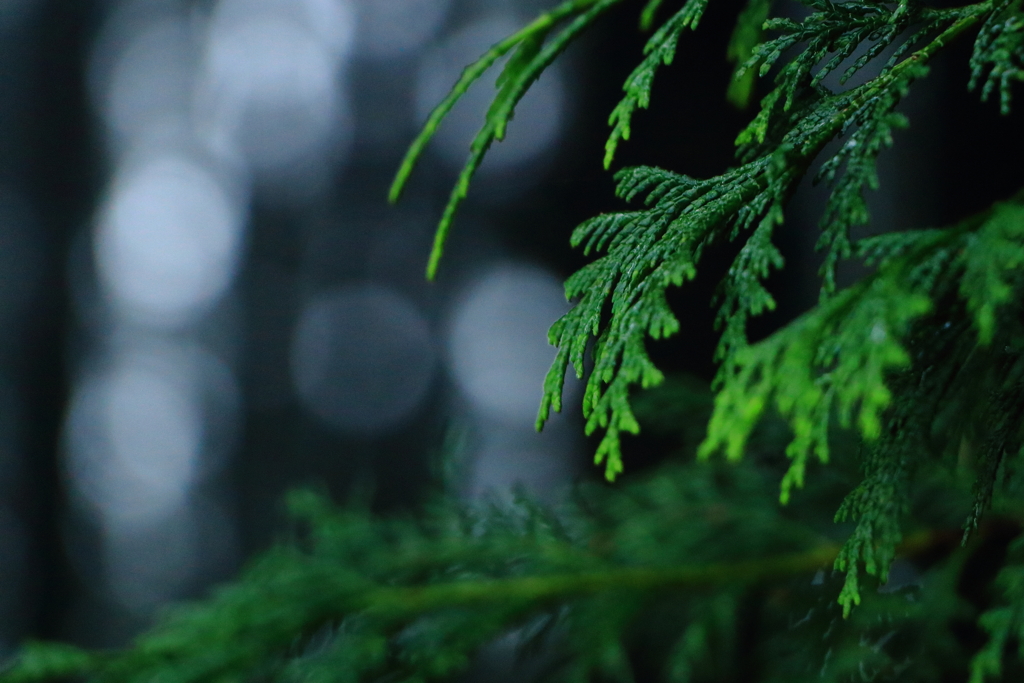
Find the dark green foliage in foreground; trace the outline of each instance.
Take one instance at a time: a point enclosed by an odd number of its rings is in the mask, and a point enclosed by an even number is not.
[[[1001,547],[1022,528],[1024,509],[1012,496],[994,496],[995,511],[963,549],[958,521],[948,508],[970,505],[970,466],[958,476],[941,467],[925,470],[907,511],[912,531],[895,552],[909,576],[880,590],[873,580],[862,591],[862,602],[847,619],[835,599],[844,579],[830,570],[848,531],[817,512],[835,506],[856,480],[852,448],[844,448],[813,489],[788,506],[779,506],[775,482],[785,464],[778,454],[785,430],[774,420],[753,435],[749,459],[738,465],[696,463],[690,446],[677,461],[621,486],[593,485],[579,489],[569,502],[547,510],[524,499],[468,510],[440,502],[422,518],[380,519],[360,508],[340,509],[313,494],[294,494],[288,502],[295,521],[291,539],[258,558],[239,579],[200,603],[175,607],[127,651],[88,653],[63,645],[30,645],[2,678],[7,683],[23,683],[72,677],[107,683],[186,683],[270,680],[297,682],[444,680],[469,668],[478,649],[510,632],[540,680],[799,681],[932,680],[953,672],[965,677],[979,635],[969,629],[982,612],[971,587],[993,589],[992,578],[971,565],[988,544]],[[652,428],[679,430],[669,406],[686,406],[687,423],[706,417],[711,397],[692,382],[673,382],[643,399],[638,412]],[[982,624],[1001,634],[1019,631],[1024,616],[1007,606],[984,613]],[[978,672],[1001,665],[1002,639],[975,659]],[[1024,565],[1010,564],[997,581],[1012,596]]]
[[[618,195],[633,208],[596,217],[577,227],[571,241],[596,258],[565,284],[574,306],[550,331],[559,354],[545,383],[538,426],[562,406],[562,381],[569,366],[587,378],[583,401],[587,432],[602,435],[595,458],[610,480],[624,470],[621,434],[666,427],[685,444],[676,461],[638,480],[581,489],[569,503],[548,511],[527,503],[469,511],[440,503],[422,520],[383,520],[302,494],[291,500],[298,526],[293,539],[258,559],[241,578],[202,603],[174,609],[151,631],[123,652],[91,653],[60,645],[29,645],[4,674],[5,683],[24,683],[72,677],[108,683],[419,681],[447,679],[469,668],[475,653],[502,636],[516,635],[544,679],[575,681],[965,681],[1024,680],[1024,495],[1019,472],[1024,444],[1024,192],[947,227],[854,239],[851,230],[871,221],[864,192],[878,187],[875,159],[909,123],[897,108],[937,55],[952,41],[973,41],[970,87],[1010,108],[1013,85],[1024,78],[1024,18],[1019,0],[992,0],[939,10],[914,2],[808,0],[804,19],[771,18],[771,2],[749,0],[728,48],[737,71],[727,97],[742,106],[755,94],[755,74],[765,79],[760,109],[737,138],[737,166],[706,180],[648,166],[618,170]],[[395,200],[444,116],[473,82],[504,58],[497,93],[440,223],[427,274],[434,275],[452,220],[488,147],[501,139],[523,93],[571,41],[623,0],[566,0],[471,64],[413,144],[391,191]],[[647,353],[646,343],[681,331],[665,293],[692,280],[709,245],[735,242],[735,258],[718,290],[719,372],[710,393],[685,382],[668,382]],[[773,244],[796,186],[810,176],[829,187],[818,243],[823,255],[819,304],[756,344],[747,339],[748,320],[777,305],[765,282],[784,260]],[[656,73],[700,20],[706,0],[651,0],[639,8],[642,25],[654,31],[611,116],[605,164],[629,136],[633,113],[650,105]],[[867,264],[870,274],[842,289],[834,273],[843,260]]]

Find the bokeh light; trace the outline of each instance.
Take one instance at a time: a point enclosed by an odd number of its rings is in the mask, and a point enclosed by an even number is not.
[[[435,354],[431,330],[424,316],[410,300],[394,290],[368,284],[349,286],[325,292],[310,299],[303,308],[295,331],[291,356],[292,373],[296,392],[308,410],[336,428],[350,432],[371,433],[395,427],[409,417],[424,400],[434,374]]]
[[[256,16],[293,22],[298,25],[324,46],[336,60],[346,60],[351,53],[356,32],[356,12],[351,0],[219,0],[215,8],[213,21],[221,26],[244,23]]]
[[[122,606],[133,612],[145,614],[166,601],[194,590],[197,584],[229,569],[237,560],[237,541],[231,527],[230,518],[220,506],[203,499],[200,504],[176,509],[169,515],[128,528],[109,529],[104,535],[102,557],[107,587],[113,598]]]
[[[553,434],[548,430],[541,434],[523,429],[509,429],[507,425],[494,425],[485,423],[478,427],[482,443],[475,453],[467,472],[466,495],[473,499],[497,499],[510,497],[515,490],[523,490],[540,499],[553,500],[571,480],[577,465],[574,452],[577,439],[567,437],[576,436],[563,433]]]
[[[532,426],[541,397],[543,380],[555,355],[555,349],[547,343],[548,328],[568,310],[561,283],[553,274],[531,265],[506,263],[496,265],[469,287],[455,308],[448,334],[448,355],[452,375],[475,409],[489,416],[511,423]]]
[[[92,78],[93,98],[104,120],[115,134],[115,138],[124,146],[139,138],[161,133],[161,129],[179,129],[188,126],[197,62],[197,43],[193,27],[184,16],[169,14],[147,21],[129,33],[130,39],[125,40],[123,32],[115,37],[125,45],[119,46],[114,36],[98,44],[93,57]]]
[[[108,589],[114,598],[123,606],[133,611],[145,612],[187,588],[199,563],[198,521],[188,508],[178,506],[161,517],[130,526],[108,530],[103,537],[103,568]]]
[[[124,350],[116,355],[108,367],[86,377],[79,382],[73,395],[66,426],[67,461],[68,472],[73,489],[100,514],[104,524],[125,528],[153,523],[183,507],[202,469],[200,461],[205,443],[202,382],[205,376],[194,355],[180,349],[155,347]]]
[[[217,177],[196,161],[182,154],[169,153],[155,156],[123,169],[113,183],[110,195],[98,218],[95,240],[95,257],[101,281],[116,309],[129,317],[157,325],[174,326],[188,323],[206,311],[221,297],[232,282],[239,261],[243,234],[243,211],[241,202],[231,197]]]
[[[218,4],[211,21],[196,104],[200,132],[215,149],[224,154],[241,153],[254,172],[270,183],[280,174],[300,175],[309,169],[341,155],[350,132],[350,116],[342,89],[342,67],[348,55],[354,18],[343,4],[269,2],[244,3],[230,0]]]

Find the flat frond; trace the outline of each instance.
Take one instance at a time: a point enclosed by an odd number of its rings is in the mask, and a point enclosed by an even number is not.
[[[664,23],[649,40],[644,49],[644,58],[638,67],[628,77],[623,87],[625,94],[623,98],[611,113],[609,120],[612,130],[605,146],[604,165],[606,169],[610,167],[620,141],[629,139],[631,132],[630,128],[632,117],[637,108],[645,109],[649,106],[652,86],[657,69],[663,65],[670,65],[674,58],[678,41],[682,31],[688,28],[696,28],[707,5],[708,0],[687,0],[683,8]]]
[[[923,66],[902,67],[846,93],[817,97],[800,106],[800,117],[775,148],[720,176],[703,181],[646,166],[619,171],[617,194],[628,201],[642,196],[650,208],[600,216],[581,225],[573,234],[573,245],[608,253],[572,276],[566,283],[567,299],[579,298],[574,308],[552,327],[548,340],[560,348],[546,381],[537,423],[539,429],[552,411],[561,408],[561,385],[570,363],[582,378],[585,355],[592,339],[593,366],[582,400],[587,432],[606,430],[595,457],[610,480],[621,471],[621,434],[640,430],[629,406],[630,386],[654,387],[663,378],[645,350],[645,337],[660,338],[676,333],[680,326],[666,302],[665,290],[693,277],[703,246],[715,240],[750,233],[721,287],[718,323],[723,330],[716,356],[723,361],[723,376],[734,372],[746,343],[747,318],[773,308],[775,303],[763,284],[771,269],[781,267],[782,257],[771,241],[772,231],[782,222],[784,202],[822,147],[848,126],[899,99]],[[871,383],[901,355],[884,343],[865,368],[855,364],[846,369],[851,381]],[[865,406],[880,406],[885,403],[875,389],[864,389]],[[894,313],[884,324],[900,327],[914,316]],[[801,480],[803,456],[796,458],[791,482]],[[728,450],[736,458],[742,437]],[[916,299],[911,310],[925,309],[926,303]],[[859,373],[863,368],[874,374],[867,380]],[[880,407],[875,407],[862,414],[875,416]]]
[[[448,234],[458,208],[467,195],[470,182],[492,144],[503,139],[508,125],[520,100],[541,74],[568,45],[600,16],[621,0],[567,0],[551,10],[543,13],[525,28],[496,44],[479,59],[467,67],[447,97],[432,111],[418,136],[410,146],[391,186],[389,197],[392,202],[397,201],[416,164],[444,119],[469,88],[500,59],[512,53],[497,81],[498,91],[487,113],[482,127],[471,143],[469,156],[453,188],[437,229],[427,268],[428,280],[435,276]]]
[[[606,477],[613,479],[621,470],[620,434],[640,431],[629,405],[630,386],[652,387],[664,379],[646,352],[645,338],[660,339],[677,333],[681,325],[666,302],[666,290],[694,277],[702,247],[728,229],[734,215],[742,230],[760,218],[760,226],[749,252],[738,261],[736,294],[729,301],[736,307],[765,307],[761,289],[742,273],[749,272],[754,280],[766,274],[767,267],[778,260],[767,246],[771,228],[778,220],[772,209],[793,179],[773,176],[771,159],[763,159],[704,182],[647,166],[620,170],[618,194],[626,199],[641,196],[652,206],[644,210],[600,216],[581,225],[573,235],[573,244],[605,248],[608,253],[572,276],[566,283],[567,299],[579,298],[575,306],[552,327],[548,337],[560,350],[545,382],[545,393],[538,418],[538,429],[561,404],[562,378],[571,363],[580,377],[584,370],[584,356],[592,338],[593,364],[582,401],[588,434],[602,428],[606,431],[594,459],[605,464]]]
[[[833,558],[836,545],[780,518],[771,490],[754,469],[709,467],[664,467],[657,476],[617,491],[595,486],[579,491],[576,503],[556,512],[523,500],[471,509],[439,504],[421,519],[380,519],[360,509],[340,509],[310,493],[293,494],[290,507],[300,526],[294,538],[260,555],[237,580],[206,599],[165,611],[155,626],[125,649],[92,654],[66,645],[37,644],[24,648],[0,675],[9,683],[39,683],[72,677],[108,683],[279,680],[291,682],[318,680],[449,680],[465,671],[480,648],[511,631],[542,641],[561,680],[631,680],[632,668],[627,652],[631,631],[655,608],[671,605],[674,619],[664,635],[671,641],[695,640],[697,633],[726,633],[741,617],[738,597],[745,586],[815,571]],[[676,656],[676,666],[704,667],[714,653],[690,648]],[[687,600],[663,599],[668,590],[687,594]],[[709,543],[730,533],[736,544]],[[708,594],[706,587],[722,584],[725,592]],[[753,511],[757,524],[738,524]],[[703,514],[708,503],[715,505],[715,516]]]
[[[749,154],[745,149],[749,145],[760,145],[766,142],[773,118],[781,118],[792,124],[795,118],[786,116],[804,90],[819,88],[827,76],[837,69],[863,45],[869,46],[844,72],[840,80],[842,84],[878,57],[903,34],[907,27],[916,22],[925,22],[922,35],[936,33],[954,24],[958,16],[950,14],[927,14],[908,3],[900,3],[891,9],[877,3],[853,1],[840,3],[808,3],[815,11],[799,23],[789,19],[770,19],[764,24],[765,29],[780,33],[777,37],[753,47],[748,58],[738,67],[734,78],[740,78],[755,70],[762,76],[766,75],[787,50],[801,44],[802,49],[779,70],[775,77],[775,86],[762,101],[760,113],[738,136],[736,141],[742,155]],[[877,76],[884,78],[896,68],[896,63],[886,63]]]
[[[838,263],[851,255],[850,231],[853,227],[867,224],[870,217],[864,195],[865,190],[878,190],[876,162],[879,152],[893,144],[893,131],[907,126],[907,118],[893,110],[907,92],[911,83],[928,72],[925,66],[904,70],[894,86],[883,91],[864,108],[851,123],[857,126],[837,152],[821,165],[817,178],[831,185],[831,191],[820,221],[821,234],[817,247],[825,251],[825,258],[821,270],[823,280],[822,296],[831,296],[835,291],[835,270]]]

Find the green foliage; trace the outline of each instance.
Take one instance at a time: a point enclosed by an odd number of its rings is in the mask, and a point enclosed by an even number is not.
[[[1021,13],[1021,4],[1019,0],[997,2],[995,8],[989,14],[979,33],[970,62],[971,70],[970,88],[974,89],[983,78],[982,99],[986,101],[998,84],[1001,110],[1004,114],[1009,113],[1011,102],[1011,82],[1024,80],[1024,20]]]
[[[909,122],[897,108],[946,45],[974,34],[970,88],[981,86],[983,100],[999,87],[1002,112],[1009,111],[1011,85],[1024,75],[1024,17],[1019,0],[990,0],[942,10],[913,2],[807,0],[804,19],[768,18],[768,0],[751,0],[739,18],[726,57],[738,65],[728,97],[742,106],[755,94],[755,77],[768,77],[758,111],[736,138],[737,165],[705,180],[646,165],[617,171],[617,196],[634,207],[594,217],[575,229],[571,241],[594,259],[565,283],[573,308],[550,329],[557,357],[545,380],[537,427],[562,408],[562,384],[570,366],[587,381],[582,401],[587,434],[600,433],[595,459],[610,481],[624,470],[622,435],[639,433],[641,424],[679,436],[681,455],[643,479],[581,487],[570,502],[548,511],[526,501],[468,510],[440,502],[423,519],[380,519],[361,509],[337,509],[314,495],[292,497],[297,532],[207,601],[176,608],[123,652],[91,654],[63,645],[30,644],[0,679],[18,683],[73,677],[110,683],[276,680],[300,682],[441,680],[468,670],[476,653],[499,637],[517,634],[549,680],[657,680],[866,681],[1019,680],[1024,674],[1024,492],[1018,482],[1024,429],[1024,192],[951,226],[853,239],[853,230],[870,222],[865,193],[879,186],[875,160]],[[495,96],[439,224],[427,274],[433,277],[453,218],[489,146],[501,139],[523,93],[568,44],[621,0],[570,0],[543,14],[470,65],[412,145],[391,190],[395,200],[443,118],[472,84],[505,58]],[[777,305],[765,282],[784,260],[773,242],[796,186],[808,176],[828,186],[828,198],[820,219],[821,287],[819,303],[761,340],[748,339],[748,321]],[[704,252],[718,243],[735,256],[716,294],[719,372],[711,389],[663,376],[645,345],[682,331],[666,295],[694,278]],[[647,1],[641,10],[640,27],[655,29],[611,116],[605,166],[630,133],[633,113],[650,105],[655,71],[672,62],[685,29],[698,27],[707,0]],[[835,269],[849,260],[870,269],[858,282],[840,288]]]
[[[7,683],[32,683],[73,678],[108,683],[274,680],[292,682],[447,680],[472,668],[475,652],[511,632],[542,681],[638,680],[639,666],[656,680],[701,682],[757,674],[764,681],[822,680],[846,683],[872,671],[887,681],[910,669],[919,681],[937,681],[950,670],[966,672],[969,653],[953,635],[957,620],[978,618],[977,608],[956,594],[974,550],[956,547],[957,534],[918,501],[907,507],[916,523],[937,529],[908,535],[894,554],[908,565],[923,557],[920,580],[864,591],[861,605],[847,620],[833,598],[843,578],[827,572],[840,550],[842,529],[825,523],[812,511],[836,503],[853,480],[851,449],[846,448],[822,486],[786,508],[777,504],[770,460],[780,445],[767,434],[752,459],[737,465],[674,462],[621,486],[589,485],[556,508],[541,508],[525,498],[467,509],[439,501],[420,517],[381,519],[358,507],[337,508],[317,494],[295,493],[288,502],[294,521],[291,537],[252,562],[239,578],[201,602],[175,606],[128,648],[92,654],[63,644],[26,646],[0,677]],[[699,410],[708,392],[692,382],[671,382],[652,396],[651,406],[682,397]],[[1019,619],[994,607],[981,622],[987,629],[1020,628]],[[958,481],[944,479],[922,501],[941,495],[962,498]],[[1000,657],[983,651],[974,668],[999,666]],[[998,585],[1018,591],[1009,568]],[[764,636],[755,648],[745,639],[752,629]],[[1016,516],[992,520],[1019,529]]]
[[[391,188],[389,196],[392,202],[397,201],[413,169],[442,121],[469,87],[501,59],[511,54],[496,82],[498,91],[488,112],[483,126],[471,143],[469,158],[452,192],[438,228],[427,269],[428,280],[434,278],[447,234],[458,208],[467,195],[469,183],[492,144],[503,139],[508,125],[521,98],[540,75],[572,41],[606,11],[622,0],[567,0],[550,11],[543,13],[533,22],[515,34],[497,43],[478,60],[466,67],[452,91],[431,113],[420,134],[410,147]]]
[[[987,345],[991,343],[996,327],[996,314],[999,307],[1012,302],[1019,269],[1024,265],[1024,207],[1018,204],[997,204],[993,214],[977,232],[969,235],[963,248],[964,272],[960,287],[961,295],[966,299],[968,308],[974,316],[980,343]]]
[[[625,96],[611,113],[609,120],[612,130],[606,145],[604,164],[606,169],[610,167],[620,140],[628,140],[631,133],[630,126],[633,114],[637,108],[646,109],[649,105],[654,76],[659,66],[672,64],[680,34],[687,28],[696,29],[709,0],[687,0],[683,8],[661,26],[645,46],[643,60],[627,79],[623,87]],[[654,10],[661,4],[652,2],[645,11],[641,24],[649,24]]]
[[[983,100],[999,85],[1003,113],[1009,110],[1011,82],[1022,77],[1024,23],[1019,2],[993,1],[940,10],[909,2],[805,0],[811,11],[803,20],[767,18],[768,2],[752,0],[740,17],[727,56],[738,64],[729,97],[742,106],[752,93],[751,73],[775,76],[758,113],[736,139],[738,166],[706,181],[647,166],[619,171],[617,196],[644,202],[640,209],[597,216],[576,229],[571,240],[587,254],[605,253],[566,281],[566,294],[575,307],[552,327],[549,337],[560,350],[545,383],[537,427],[562,406],[561,383],[570,364],[582,378],[591,362],[583,402],[587,433],[604,430],[595,458],[610,480],[623,470],[621,435],[640,431],[629,400],[632,387],[656,387],[664,378],[646,351],[645,342],[679,333],[680,324],[667,303],[666,290],[694,278],[704,249],[714,242],[742,240],[719,294],[718,392],[699,454],[705,458],[721,450],[734,462],[744,456],[751,433],[769,410],[776,410],[792,431],[780,496],[784,504],[803,485],[810,460],[828,461],[835,427],[855,430],[863,443],[863,481],[846,497],[835,518],[855,524],[834,565],[847,577],[839,598],[845,616],[861,599],[859,567],[884,581],[900,541],[914,476],[927,459],[950,454],[950,443],[974,451],[977,463],[976,500],[964,526],[969,534],[990,502],[1006,454],[1019,450],[1020,389],[1016,384],[1021,266],[1024,262],[1024,208],[1019,197],[952,228],[882,236],[853,244],[851,230],[870,221],[865,192],[878,187],[875,160],[909,121],[895,109],[917,80],[927,75],[929,60],[960,34],[979,26],[971,62],[971,88],[982,82]],[[797,183],[810,172],[830,188],[817,247],[823,251],[821,304],[754,345],[746,333],[748,319],[776,306],[763,282],[783,259],[772,243],[773,231],[784,223],[784,208]],[[649,106],[657,66],[671,63],[683,29],[697,25],[705,3],[689,0],[653,34],[613,113],[605,163],[608,167],[620,140],[628,139],[633,111]],[[836,267],[852,257],[876,264],[875,271],[854,285],[837,292]],[[645,27],[661,3],[651,2],[642,17]],[[827,144],[838,138],[837,150],[819,160]],[[1003,353],[983,350],[1002,343]],[[855,76],[863,83],[843,89]]]
[[[576,502],[556,515],[524,500],[473,512],[439,504],[426,519],[381,520],[360,509],[338,510],[317,495],[295,494],[289,504],[298,525],[294,540],[259,557],[234,584],[221,589],[207,602],[177,607],[129,650],[96,658],[63,645],[27,648],[4,678],[25,683],[73,674],[107,682],[162,680],[171,683],[250,680],[254,675],[290,680],[441,679],[466,668],[474,651],[512,626],[550,641],[570,654],[565,677],[585,680],[595,670],[620,679],[626,670],[621,633],[670,586],[698,594],[701,587],[730,581],[742,586],[769,575],[814,570],[834,555],[835,545],[783,519],[764,480],[753,470],[692,468],[673,468],[660,476],[617,492],[596,487],[580,492]],[[713,606],[714,598],[685,608],[690,615],[679,634],[689,638],[726,606]],[[725,546],[706,542],[720,533],[734,534],[741,543]],[[678,666],[707,654],[697,650],[679,658]],[[713,516],[706,516],[703,502],[714,500],[719,507]]]
[[[930,310],[930,299],[905,285],[906,263],[896,263],[801,317],[764,341],[737,351],[734,363],[735,371],[725,377],[701,452],[704,456],[723,448],[730,459],[741,458],[747,436],[772,401],[792,426],[794,437],[786,452],[794,461],[782,482],[782,501],[788,501],[791,486],[803,486],[806,463],[812,454],[823,462],[829,461],[828,433],[834,405],[838,410],[840,425],[850,427],[856,412],[856,425],[867,439],[877,438],[881,431],[881,412],[892,400],[885,378],[894,369],[908,365],[909,358],[899,341],[914,320]]]

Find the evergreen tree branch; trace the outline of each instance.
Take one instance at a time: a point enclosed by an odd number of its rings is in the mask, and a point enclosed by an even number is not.
[[[571,43],[601,15],[622,0],[567,0],[555,8],[542,14],[530,24],[511,36],[497,43],[478,60],[466,68],[449,94],[430,114],[420,133],[410,146],[389,191],[389,201],[397,201],[415,166],[444,119],[473,83],[479,79],[500,59],[515,50],[496,82],[498,91],[486,115],[483,126],[471,142],[469,156],[453,188],[436,232],[426,272],[428,281],[434,278],[452,222],[459,207],[467,195],[470,183],[491,145],[504,139],[507,127],[521,98],[540,75]],[[555,32],[556,26],[567,21],[566,26]]]
[[[856,122],[879,138],[889,135],[887,130],[865,128],[865,123],[887,115],[906,92],[910,84],[925,73],[925,64],[939,49],[981,19],[989,6],[984,2],[970,11],[941,15],[947,24],[931,41],[888,70],[857,88],[836,95],[812,95],[809,102],[794,108],[790,129],[770,147],[763,147],[778,102],[796,100],[787,79],[766,100],[761,113],[740,137],[740,142],[762,153],[738,168],[705,181],[656,169],[641,167],[619,171],[617,194],[628,201],[644,195],[649,209],[600,216],[581,225],[573,234],[573,244],[591,250],[605,249],[608,253],[566,281],[566,298],[579,298],[574,308],[552,327],[548,340],[560,348],[548,376],[536,426],[540,429],[553,411],[560,411],[563,380],[570,363],[581,378],[589,348],[594,362],[582,401],[587,433],[605,430],[594,458],[611,480],[622,470],[621,434],[640,431],[629,405],[630,387],[639,383],[644,389],[659,384],[663,378],[646,353],[645,338],[664,338],[680,331],[679,322],[667,305],[665,290],[692,278],[705,245],[753,229],[724,282],[719,324],[724,328],[716,357],[723,362],[719,380],[729,385],[747,346],[746,319],[776,306],[762,283],[772,268],[781,266],[781,256],[771,243],[772,230],[782,222],[784,203],[825,145]],[[704,454],[729,441],[729,457],[738,457],[750,425],[741,415],[761,415],[761,408],[746,407],[713,417]],[[804,455],[811,448],[825,459],[827,407],[801,426],[793,450],[795,463],[783,486],[784,499],[791,484],[802,482]],[[872,389],[870,408],[862,413],[869,429],[888,400],[885,392]],[[848,183],[834,215],[850,215],[851,196],[860,192],[861,181]],[[902,357],[894,347],[871,381],[877,383],[884,372]],[[920,305],[902,322],[903,326],[926,309]],[[849,368],[850,380],[862,369],[859,365]],[[871,159],[883,143],[872,142]],[[771,387],[773,379],[766,378],[761,385]],[[845,400],[849,406],[860,398]],[[733,400],[723,393],[721,401]]]
[[[178,609],[126,651],[89,652],[65,645],[30,643],[0,676],[3,683],[31,683],[73,677],[110,683],[153,680],[153,676],[178,683],[218,680],[243,680],[260,671],[271,673],[288,660],[301,661],[310,641],[325,628],[333,630],[339,646],[359,652],[356,638],[375,633],[395,643],[425,618],[428,624],[439,615],[452,615],[474,628],[473,614],[494,614],[487,636],[521,622],[529,614],[542,614],[557,606],[601,596],[683,592],[775,582],[808,575],[829,565],[840,551],[837,543],[825,542],[803,550],[753,559],[692,565],[618,568],[531,576],[445,580],[416,586],[377,586],[352,581],[355,567],[334,563],[320,553],[311,556],[281,548],[270,553],[249,569],[239,584],[222,590],[207,604]],[[914,533],[900,545],[899,555],[911,557],[955,547],[955,531],[939,530]],[[386,665],[383,658],[370,656],[365,662],[349,662],[367,674]]]

